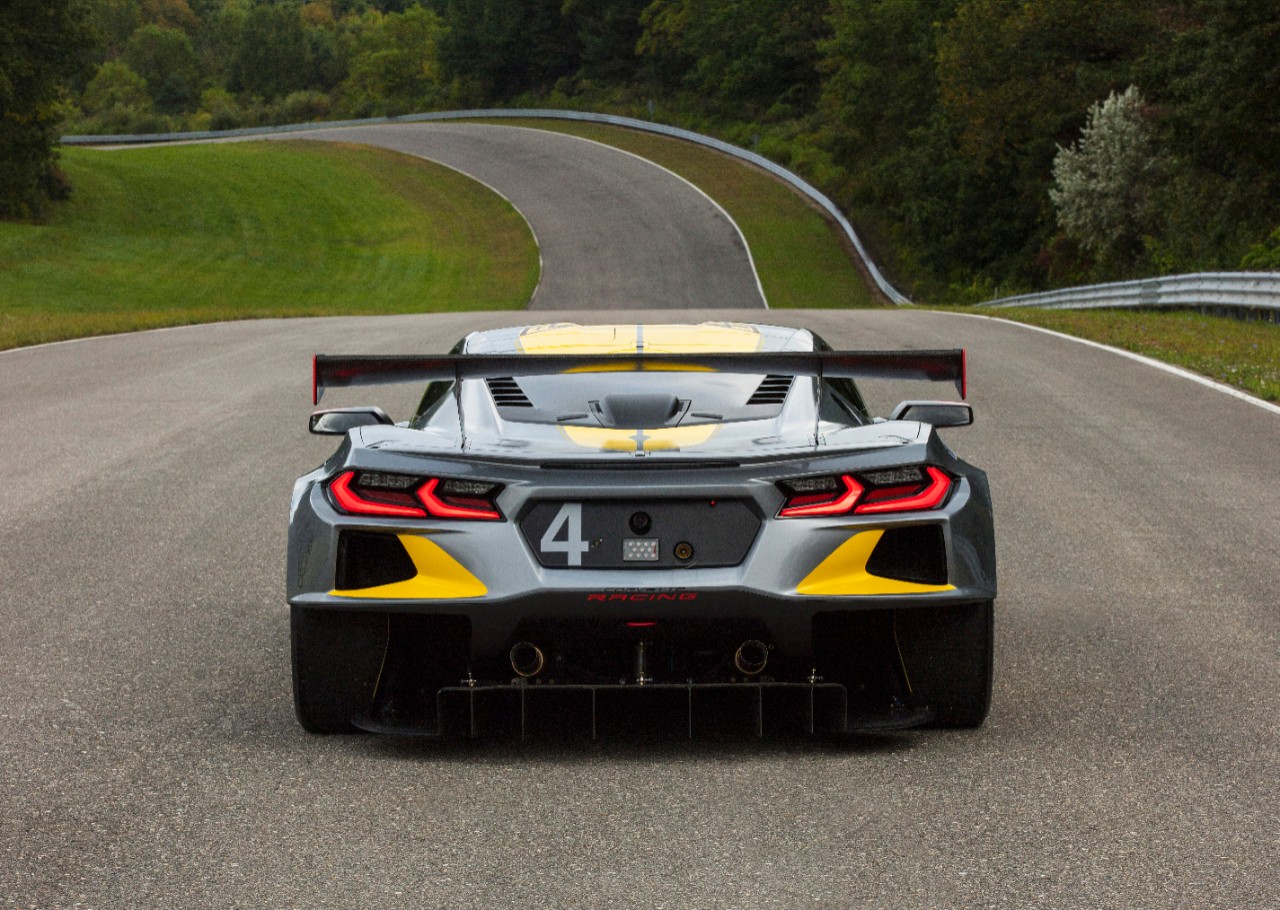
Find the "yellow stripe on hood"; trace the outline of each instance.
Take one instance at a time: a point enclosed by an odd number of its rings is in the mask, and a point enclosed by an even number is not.
[[[721,427],[715,424],[700,424],[684,427],[655,428],[642,431],[599,427],[569,426],[561,427],[570,441],[579,446],[608,451],[647,452],[676,450],[704,444],[711,439]]]

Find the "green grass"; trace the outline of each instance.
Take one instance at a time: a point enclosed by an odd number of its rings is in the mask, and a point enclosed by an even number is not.
[[[693,143],[620,127],[574,121],[505,119],[492,122],[502,125],[527,126],[580,136],[628,151],[655,162],[684,177],[721,205],[738,224],[751,250],[770,307],[848,308],[878,306],[856,266],[856,254],[824,214],[791,188],[759,168]]]
[[[76,192],[47,225],[0,223],[0,349],[80,336],[201,322],[266,317],[517,309],[526,305],[538,279],[538,252],[526,222],[509,204],[476,182],[447,168],[384,150],[300,141],[178,146],[109,151],[66,149],[62,161]]]
[[[1267,401],[1280,402],[1280,325],[1266,322],[1245,322],[1186,311],[1070,310],[1049,310],[1024,308],[979,311],[987,315],[1011,319],[1104,343],[1182,367],[1239,388]]]

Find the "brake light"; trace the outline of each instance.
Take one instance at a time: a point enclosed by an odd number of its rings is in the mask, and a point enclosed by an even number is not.
[[[501,485],[488,482],[464,481],[380,472],[349,471],[336,476],[329,484],[329,491],[334,502],[340,510],[349,514],[382,517],[425,519],[429,517],[452,519],[501,521],[502,517],[493,500],[502,489]]]
[[[910,466],[866,473],[788,480],[778,485],[788,497],[778,514],[779,518],[836,516],[850,514],[878,514],[936,509],[946,501],[952,485],[952,478],[939,468],[932,466]]]
[[[870,490],[865,498],[854,510],[856,514],[866,514],[934,509],[941,505],[950,491],[951,481],[949,476],[934,466],[925,466],[926,478],[904,483],[895,483]]]
[[[495,495],[497,488],[495,484],[445,480],[430,478],[417,490],[416,497],[431,515],[438,518],[490,520],[501,520],[501,515],[489,499],[483,498],[482,494]]]
[[[812,517],[846,514],[854,505],[865,489],[849,474],[838,477],[814,478],[793,481],[786,484],[787,491],[792,494],[779,513],[779,517]]]

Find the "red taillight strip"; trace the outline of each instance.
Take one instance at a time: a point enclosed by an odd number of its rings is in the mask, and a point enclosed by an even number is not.
[[[492,508],[460,506],[443,501],[434,493],[441,481],[437,478],[431,478],[416,491],[417,498],[431,515],[438,518],[449,518],[481,520],[501,520],[501,514]]]
[[[864,488],[858,482],[848,475],[841,475],[840,480],[845,486],[844,492],[833,500],[801,506],[783,507],[777,515],[781,518],[827,516],[847,513],[863,492]]]
[[[949,476],[934,466],[927,466],[926,470],[930,479],[929,485],[919,492],[908,497],[861,504],[854,509],[855,514],[868,514],[907,511],[926,510],[938,507],[945,499],[951,487],[951,480]]]
[[[411,506],[404,506],[370,500],[359,495],[351,486],[356,475],[354,471],[347,471],[337,476],[330,484],[329,488],[338,506],[346,512],[351,514],[387,517],[426,518],[428,514],[423,509]]]

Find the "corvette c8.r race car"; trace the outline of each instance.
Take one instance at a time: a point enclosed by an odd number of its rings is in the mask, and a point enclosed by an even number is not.
[[[315,404],[326,388],[397,382],[427,383],[416,414],[398,424],[377,407],[321,409],[311,414],[311,432],[342,437],[330,460],[298,480],[292,496],[287,577],[296,712],[304,729],[319,733],[362,730],[441,736],[523,735],[545,731],[605,735],[648,728],[701,735],[883,731],[921,726],[974,727],[983,723],[990,702],[996,581],[992,509],[986,474],[955,456],[936,429],[972,423],[972,408],[962,401],[905,400],[886,419],[870,416],[856,379],[951,381],[965,398],[964,351],[835,351],[809,330],[708,322],[700,325],[543,325],[473,332],[446,355],[323,356],[313,361]]]

